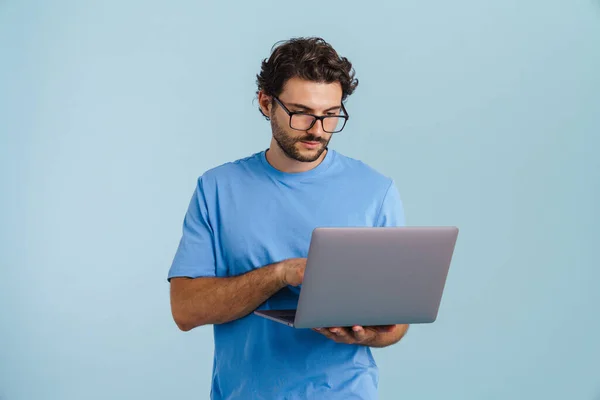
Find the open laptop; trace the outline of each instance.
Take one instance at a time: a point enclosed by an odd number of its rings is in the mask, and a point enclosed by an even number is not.
[[[458,234],[458,227],[345,227],[341,228],[316,228],[312,234],[305,273],[296,310],[256,310],[256,315],[297,328],[337,327],[429,323],[436,320]]]

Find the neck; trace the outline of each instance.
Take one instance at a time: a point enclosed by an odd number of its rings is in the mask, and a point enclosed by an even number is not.
[[[328,150],[325,150],[318,159],[312,162],[304,162],[298,161],[287,156],[282,150],[274,139],[272,139],[269,149],[266,154],[267,161],[275,168],[280,171],[287,173],[299,173],[308,171],[314,169],[322,162],[326,155]]]

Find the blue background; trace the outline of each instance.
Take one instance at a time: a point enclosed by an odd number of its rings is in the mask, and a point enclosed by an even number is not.
[[[0,398],[4,400],[208,398],[213,353],[212,328],[203,327],[187,333],[179,332],[171,320],[166,275],[180,236],[182,219],[197,177],[207,169],[267,148],[271,128],[259,113],[254,98],[256,73],[274,42],[294,36],[320,35],[353,62],[361,85],[347,103],[351,123],[330,144],[341,153],[361,159],[396,180],[404,201],[408,225],[458,225],[461,231],[438,320],[432,325],[414,326],[399,346],[374,351],[381,368],[381,399],[600,399],[600,278],[598,253],[600,188],[600,3],[596,1],[503,1],[275,2],[39,1],[0,1]]]

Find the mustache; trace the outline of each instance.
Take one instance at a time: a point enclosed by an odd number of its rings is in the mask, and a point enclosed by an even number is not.
[[[297,141],[303,141],[316,142],[325,143],[325,140],[322,138],[317,137],[313,136],[308,136],[301,138],[297,139]]]

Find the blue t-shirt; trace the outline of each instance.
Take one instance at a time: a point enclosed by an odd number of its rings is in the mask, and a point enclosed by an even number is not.
[[[307,257],[312,230],[317,227],[404,226],[404,214],[399,194],[394,182],[365,164],[329,149],[322,163],[310,171],[299,173],[283,173],[269,164],[263,151],[246,158],[222,165],[206,172],[199,178],[184,220],[182,237],[167,277],[224,277],[242,274],[263,266],[289,258]],[[337,343],[310,329],[297,329],[252,314],[232,322],[214,325],[214,354],[211,399],[289,399],[377,399],[378,369],[369,347]],[[291,286],[283,289],[261,305],[259,309],[296,309],[300,289]]]

